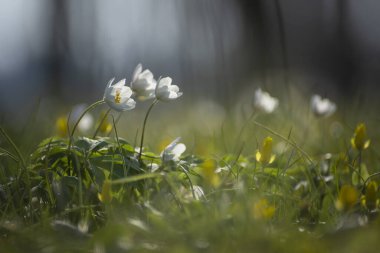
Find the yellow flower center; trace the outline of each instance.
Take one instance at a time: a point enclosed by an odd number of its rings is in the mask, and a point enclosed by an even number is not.
[[[115,102],[116,104],[120,104],[121,102],[121,89],[117,89],[116,91],[115,98]]]

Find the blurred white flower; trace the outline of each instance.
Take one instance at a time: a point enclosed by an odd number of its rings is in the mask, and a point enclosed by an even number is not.
[[[172,142],[163,150],[161,154],[161,158],[163,162],[168,162],[172,160],[174,161],[178,161],[182,153],[185,152],[186,148],[186,146],[182,143],[177,143],[179,142],[181,138],[179,137]]]
[[[114,78],[108,82],[104,95],[104,99],[109,106],[114,109],[118,111],[124,111],[133,109],[135,107],[136,103],[131,97],[133,92],[132,91],[130,87],[126,86],[125,85],[126,80],[124,79],[120,80],[120,81],[113,85],[112,84],[114,80]]]
[[[78,130],[83,133],[87,133],[93,127],[94,123],[94,118],[90,113],[86,113],[78,124]],[[76,123],[80,117],[87,107],[87,105],[85,104],[79,104],[75,106],[74,106],[71,112],[70,118],[70,122],[68,122],[72,125]]]
[[[261,88],[259,88],[255,91],[254,100],[254,107],[261,111],[265,113],[272,113],[277,107],[279,103],[277,98],[272,97],[269,93],[262,91]]]
[[[202,187],[201,187],[197,185],[193,185],[192,189],[186,188],[182,186],[180,187],[179,192],[182,196],[185,201],[188,202],[195,200],[198,200],[205,199],[205,195]]]
[[[159,165],[155,163],[150,163],[149,165],[148,163],[148,168],[149,168],[151,172],[155,172],[159,169]]]
[[[62,137],[67,135],[68,125],[68,123],[70,127],[74,125],[79,119],[80,117],[87,107],[87,105],[85,104],[79,104],[74,106],[69,115],[70,117],[63,115],[57,118],[56,123],[56,129],[58,134]],[[79,132],[83,134],[87,133],[93,128],[94,124],[94,118],[91,113],[87,112],[82,118],[78,124],[77,128]],[[69,118],[69,123],[68,121]]]
[[[336,110],[336,105],[328,99],[327,98],[323,99],[318,95],[314,95],[311,97],[311,101],[310,103],[312,112],[317,116],[322,117],[327,117],[333,114]]]
[[[153,75],[151,71],[147,69],[143,71],[142,70],[142,65],[138,64],[135,69],[133,73],[132,81],[130,85],[132,90],[133,90],[135,96],[140,100],[145,100],[150,99],[155,97],[156,80],[153,77]]]
[[[172,80],[170,77],[167,77],[160,79],[155,89],[155,94],[157,99],[161,101],[167,101],[174,100],[180,97],[183,93],[179,91],[179,87],[176,85],[172,85]]]

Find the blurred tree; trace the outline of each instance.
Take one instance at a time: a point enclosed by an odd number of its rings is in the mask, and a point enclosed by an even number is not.
[[[52,7],[52,18],[51,33],[50,44],[48,50],[47,72],[49,76],[47,83],[47,93],[57,98],[62,98],[63,90],[64,71],[64,67],[67,51],[68,53],[68,41],[69,37],[68,24],[68,1],[57,0],[53,0]]]

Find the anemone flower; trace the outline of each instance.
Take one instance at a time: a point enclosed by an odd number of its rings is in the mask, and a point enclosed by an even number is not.
[[[320,117],[327,117],[331,115],[336,111],[336,107],[335,103],[331,102],[330,100],[326,98],[322,99],[321,96],[317,95],[313,95],[311,98],[311,102],[310,103],[312,112],[317,116]]]
[[[156,81],[153,77],[153,75],[151,71],[147,69],[146,68],[143,72],[142,69],[143,69],[141,64],[138,64],[135,69],[133,73],[132,81],[130,85],[133,92],[136,97],[140,100],[144,100],[151,99],[155,97],[155,90],[157,82]]]
[[[126,86],[125,85],[126,80],[124,79],[120,80],[120,81],[113,85],[112,84],[114,80],[114,78],[108,82],[104,95],[104,99],[107,104],[112,108],[117,111],[123,111],[130,110],[134,108],[135,108],[136,102],[131,97],[133,93],[130,87]]]
[[[261,88],[259,88],[255,91],[254,100],[254,107],[261,111],[265,113],[271,113],[277,108],[279,103],[277,98],[272,97],[269,93],[262,91]]]
[[[186,148],[186,146],[182,143],[177,143],[179,142],[181,138],[179,137],[177,138],[167,146],[165,148],[162,152],[161,154],[161,158],[163,162],[176,161],[178,161],[183,152],[185,152]]]
[[[179,91],[179,87],[176,85],[172,85],[172,80],[170,77],[167,77],[160,79],[156,87],[155,92],[156,99],[162,101],[167,101],[174,100],[180,97],[183,93]]]

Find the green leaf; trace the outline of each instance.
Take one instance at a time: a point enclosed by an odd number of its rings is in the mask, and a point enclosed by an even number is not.
[[[63,186],[67,186],[69,187],[76,188],[78,185],[78,179],[77,177],[69,176],[65,176],[61,178],[61,182]]]

